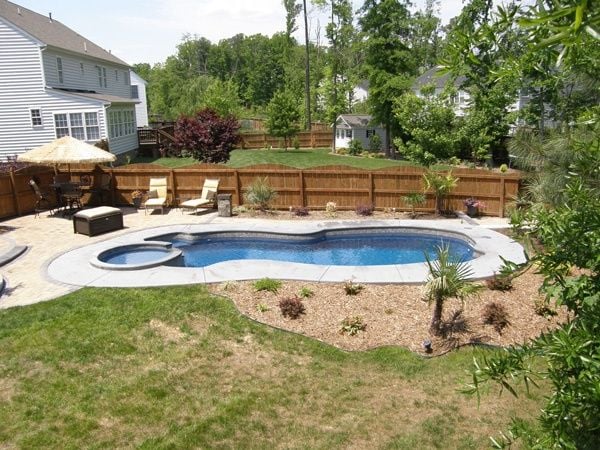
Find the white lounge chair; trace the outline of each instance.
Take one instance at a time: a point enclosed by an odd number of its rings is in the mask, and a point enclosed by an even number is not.
[[[167,203],[167,178],[150,178],[150,188],[148,194],[148,198],[144,205],[146,214],[148,209],[160,209],[162,215],[164,212],[164,207]]]
[[[199,208],[205,208],[214,205],[218,188],[219,183],[219,179],[206,179],[204,183],[200,198],[191,199],[183,202],[179,205],[183,214],[183,209],[190,209],[194,210],[194,215]]]

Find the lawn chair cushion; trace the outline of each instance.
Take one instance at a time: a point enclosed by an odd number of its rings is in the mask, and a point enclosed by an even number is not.
[[[166,204],[166,198],[150,198],[145,202],[145,206],[147,207],[158,206],[162,206]]]
[[[210,199],[192,199],[182,202],[180,206],[184,208],[197,208],[204,205],[209,205],[213,204],[214,200]]]

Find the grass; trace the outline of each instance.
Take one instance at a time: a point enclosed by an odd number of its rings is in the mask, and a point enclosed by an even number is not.
[[[377,169],[389,167],[394,167],[410,164],[405,161],[333,155],[330,149],[306,149],[300,150],[288,149],[287,151],[277,149],[273,150],[235,150],[230,153],[230,160],[225,165],[236,168],[262,164],[280,164],[300,169],[331,165],[345,165],[351,167],[365,169]],[[137,157],[131,162],[136,163],[153,163],[172,168],[188,166],[197,162],[191,158],[165,158]]]
[[[366,352],[346,353],[311,339],[263,326],[240,315],[228,299],[210,295],[202,286],[168,288],[128,289],[84,289],[54,301],[0,311],[0,440],[3,448],[114,448],[119,447],[160,448],[391,448],[488,448],[488,437],[507,427],[508,415],[535,416],[542,401],[541,396],[513,398],[491,392],[483,396],[481,409],[477,410],[476,401],[456,391],[468,378],[464,371],[471,366],[473,354],[482,350],[465,349],[428,361],[399,348],[388,347]]]

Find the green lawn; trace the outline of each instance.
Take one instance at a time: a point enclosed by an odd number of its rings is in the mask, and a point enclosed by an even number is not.
[[[238,168],[261,164],[280,164],[296,168],[306,168],[330,165],[346,165],[352,167],[366,169],[375,169],[407,165],[407,161],[396,161],[392,160],[335,155],[331,154],[331,149],[297,150],[290,149],[286,150],[232,150],[227,166]],[[175,168],[190,165],[196,162],[191,158],[161,158],[139,157],[131,162],[136,163],[153,163]]]
[[[228,299],[210,295],[202,286],[138,289],[84,289],[57,300],[0,312],[0,448],[115,448],[119,447],[160,448],[364,448],[407,449],[440,448],[468,449],[489,447],[488,437],[507,427],[508,415],[534,416],[543,401],[539,396],[514,398],[492,392],[484,395],[479,410],[475,400],[456,391],[469,378],[464,371],[470,367],[474,350],[466,349],[427,361],[400,348],[384,348],[367,352],[348,353],[304,337],[263,326],[240,315]]]

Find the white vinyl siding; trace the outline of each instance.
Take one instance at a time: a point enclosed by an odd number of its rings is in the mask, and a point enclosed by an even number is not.
[[[143,79],[133,72],[127,74],[131,80],[131,98],[135,99],[139,99],[140,102],[135,104],[136,122],[138,127],[145,127],[149,125],[146,91],[146,85]]]
[[[109,147],[111,152],[117,154],[138,148],[137,129],[135,118],[135,111],[133,106],[129,107],[123,106],[111,107],[106,111],[108,129]]]
[[[66,88],[112,95],[124,98],[130,98],[130,84],[119,81],[118,83],[112,82],[112,73],[116,70],[124,71],[124,67],[114,64],[89,58],[84,55],[72,55],[53,48],[51,49],[45,49],[42,54],[47,85],[53,87]],[[57,75],[56,58],[61,57],[63,70],[63,84],[60,84]],[[105,84],[105,71],[107,76]]]

